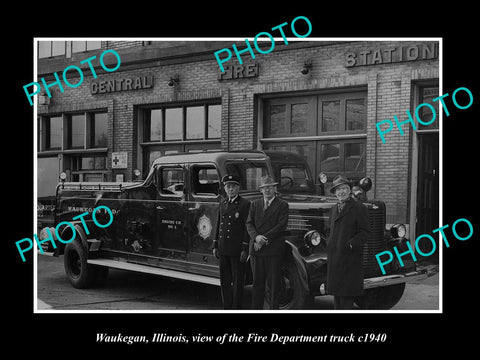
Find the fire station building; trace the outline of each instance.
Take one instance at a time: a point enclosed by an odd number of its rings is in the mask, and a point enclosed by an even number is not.
[[[221,71],[213,52],[236,45],[238,49],[246,48],[245,41],[192,41],[171,39],[167,41],[38,41],[37,75],[48,83],[55,82],[54,73],[61,75],[66,67],[74,65],[84,70],[82,83],[75,87],[50,86],[51,98],[44,93],[37,95],[37,176],[39,209],[54,196],[60,173],[65,171],[68,181],[130,181],[145,178],[154,159],[168,153],[223,150],[268,149],[288,150],[302,155],[308,162],[314,176],[323,171],[330,181],[339,172],[354,180],[367,176],[374,182],[369,196],[385,201],[387,208],[387,224],[402,223],[409,225],[410,237],[429,232],[438,226],[439,192],[439,119],[427,126],[417,123],[415,132],[409,123],[403,123],[404,136],[396,129],[387,134],[385,144],[381,141],[376,126],[377,122],[397,116],[399,120],[407,120],[406,110],[413,112],[420,103],[431,103],[438,112],[439,85],[440,42],[436,39],[395,41],[329,41],[313,39],[275,43],[275,49],[267,54],[242,54],[242,64],[233,55]],[[115,50],[121,58],[121,66],[114,72],[105,71],[97,60],[107,49]],[[79,62],[94,56],[95,77],[86,63]],[[81,83],[79,79],[73,70],[68,74],[70,83]],[[426,120],[433,118],[428,107],[421,107]],[[105,63],[116,60],[105,57]]]

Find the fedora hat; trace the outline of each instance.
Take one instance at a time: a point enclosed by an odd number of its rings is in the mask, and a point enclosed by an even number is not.
[[[261,177],[260,182],[259,188],[261,188],[269,186],[273,186],[278,185],[278,182],[275,182],[271,176],[266,175]]]
[[[344,177],[341,175],[337,175],[333,180],[331,189],[330,190],[331,193],[334,193],[336,188],[341,185],[346,184],[351,187],[351,185],[349,181]]]

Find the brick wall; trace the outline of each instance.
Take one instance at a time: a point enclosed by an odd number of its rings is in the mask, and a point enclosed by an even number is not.
[[[53,95],[50,107],[39,107],[39,115],[70,110],[72,103],[86,111],[107,103],[112,134],[109,145],[109,157],[112,151],[128,151],[127,180],[130,180],[133,169],[139,166],[137,162],[139,147],[136,141],[136,110],[139,105],[158,104],[205,99],[222,99],[221,145],[223,149],[235,150],[257,148],[258,141],[259,107],[261,96],[280,93],[284,96],[324,90],[332,91],[353,87],[367,88],[366,173],[374,182],[373,194],[386,202],[388,220],[392,222],[408,222],[408,204],[410,193],[410,165],[412,154],[412,128],[407,124],[402,125],[406,135],[401,136],[396,129],[385,136],[386,144],[382,143],[375,126],[376,122],[385,119],[393,120],[393,115],[397,115],[400,121],[406,119],[406,110],[411,108],[412,81],[439,78],[438,59],[354,67],[345,67],[345,57],[348,52],[360,52],[365,49],[386,48],[398,45],[390,42],[376,42],[320,43],[316,46],[298,47],[292,43],[269,54],[257,54],[253,61],[248,53],[241,55],[244,62],[257,62],[259,66],[259,77],[224,81],[218,81],[219,67],[213,55],[200,60],[188,59],[166,62],[160,61],[122,67],[113,73],[100,73],[98,80],[112,80],[116,78],[155,75],[155,86],[149,89],[92,95],[89,88],[93,76],[86,70],[83,84],[76,88],[66,88],[62,94],[57,87],[50,88]],[[120,50],[133,44],[110,41],[102,46]],[[306,60],[311,60],[312,67],[309,75],[302,75],[300,70]],[[167,86],[168,79],[178,73],[181,81],[174,87]],[[403,46],[420,42],[404,42]],[[110,168],[110,156],[107,163]]]

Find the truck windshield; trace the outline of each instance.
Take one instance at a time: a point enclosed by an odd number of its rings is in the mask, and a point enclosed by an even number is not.
[[[258,190],[258,186],[260,185],[260,178],[263,176],[268,174],[268,170],[266,164],[262,162],[247,162],[244,161],[240,162],[231,162],[226,164],[226,170],[227,174],[231,175],[235,175],[239,176],[241,180],[240,190]]]
[[[279,182],[278,189],[281,192],[306,192],[315,191],[312,181],[309,177],[309,173],[304,165],[279,165],[276,167],[277,173],[277,178]]]

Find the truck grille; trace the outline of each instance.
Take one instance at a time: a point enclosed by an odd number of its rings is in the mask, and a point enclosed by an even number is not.
[[[295,217],[290,215],[288,219],[287,230],[304,230],[306,231],[310,230],[311,226],[312,225],[308,224],[308,220],[300,217]]]
[[[371,231],[371,234],[367,242],[364,247],[363,265],[365,276],[373,276],[381,273],[381,271],[376,260],[375,255],[380,252],[386,250],[386,245],[384,233],[385,231],[385,205],[381,203],[377,203],[372,208],[368,208],[369,219]]]

